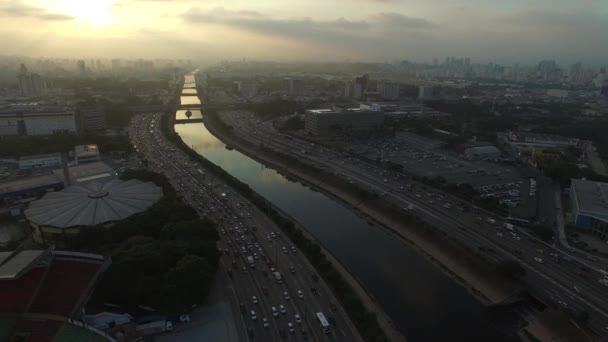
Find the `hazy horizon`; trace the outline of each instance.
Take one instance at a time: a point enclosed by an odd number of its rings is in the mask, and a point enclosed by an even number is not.
[[[23,55],[35,57],[98,58],[178,58],[205,61],[246,59],[289,61],[362,61],[379,62],[400,59],[427,62],[447,56],[469,57],[476,62],[520,63],[529,64],[542,59],[554,59],[561,63],[581,62],[598,65],[608,64],[608,3],[595,0],[573,1],[557,0],[512,0],[507,3],[496,0],[431,0],[423,2],[408,0],[337,0],[330,3],[318,0],[294,3],[271,0],[252,2],[238,0],[223,1],[157,0],[0,0],[0,17],[4,23],[0,31],[4,55]]]

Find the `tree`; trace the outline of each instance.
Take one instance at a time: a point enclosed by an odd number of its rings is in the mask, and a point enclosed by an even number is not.
[[[205,259],[201,257],[193,255],[187,255],[180,259],[177,263],[165,276],[165,288],[168,302],[166,303],[168,307],[173,307],[177,310],[182,310],[191,308],[193,304],[200,304],[204,299],[210,286],[211,280],[213,276],[213,269]]]

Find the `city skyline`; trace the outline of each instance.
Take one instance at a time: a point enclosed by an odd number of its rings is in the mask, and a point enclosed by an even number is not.
[[[39,0],[0,1],[0,16],[5,23],[0,35],[5,43],[4,54],[37,56],[85,58],[92,55],[104,58],[172,58],[182,56],[210,61],[240,58],[310,61],[337,60],[388,61],[398,59],[417,61],[430,61],[440,56],[470,56],[473,61],[486,62],[531,64],[543,59],[554,59],[563,64],[579,62],[602,66],[608,58],[608,38],[601,34],[607,27],[608,5],[592,0],[576,3],[565,1],[511,1],[507,4],[496,1],[435,0],[422,3],[406,0],[357,0],[353,2],[339,1],[329,4],[314,0],[295,6],[269,0],[252,3],[236,0],[227,3],[212,1],[203,3],[186,0],[104,0],[81,2],[70,0],[43,1]]]

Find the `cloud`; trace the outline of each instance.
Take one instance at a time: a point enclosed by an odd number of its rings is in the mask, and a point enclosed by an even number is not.
[[[437,26],[437,25],[431,22],[426,19],[422,18],[409,17],[398,13],[381,13],[371,16],[372,20],[380,24],[394,28],[415,28],[419,29],[424,28],[433,28]]]
[[[29,17],[36,18],[41,20],[56,21],[67,20],[71,20],[75,18],[69,15],[54,13],[49,13],[44,9],[26,4],[18,0],[14,1],[0,3],[0,16],[19,17]]]
[[[229,10],[221,7],[206,12],[195,6],[181,16],[187,21],[194,24],[219,24],[252,31],[283,36],[302,37],[316,37],[325,34],[329,37],[361,37],[361,34],[372,35],[387,28],[408,30],[431,28],[437,26],[426,19],[409,17],[396,13],[381,13],[372,16],[367,20],[350,20],[342,17],[334,20],[315,20],[307,17],[292,19],[276,19],[265,16],[258,12],[242,10]]]

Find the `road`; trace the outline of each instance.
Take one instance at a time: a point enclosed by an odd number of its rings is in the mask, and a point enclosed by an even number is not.
[[[296,156],[300,161],[314,165],[387,198],[401,208],[411,207],[424,220],[442,230],[449,236],[474,249],[483,248],[483,255],[490,260],[518,259],[527,271],[524,282],[531,293],[547,303],[555,306],[589,313],[588,327],[598,336],[608,337],[608,286],[600,282],[606,277],[600,272],[605,266],[600,263],[582,259],[579,255],[555,248],[527,233],[525,229],[507,227],[505,218],[496,215],[444,192],[413,181],[405,175],[386,170],[376,165],[324,146],[319,146],[292,136],[286,136],[276,131],[270,122],[260,122],[251,113],[242,111],[228,111],[221,114],[223,119],[234,128],[233,134],[255,146],[264,146],[282,153]]]
[[[209,217],[217,222],[221,238],[217,247],[222,250],[221,265],[231,277],[231,287],[237,302],[241,304],[233,309],[242,312],[242,321],[237,324],[247,330],[252,337],[264,336],[264,340],[277,341],[284,339],[295,341],[305,340],[305,336],[314,341],[360,341],[360,336],[330,290],[306,259],[266,216],[232,189],[204,169],[175,146],[165,140],[159,127],[160,113],[136,116],[130,125],[129,136],[132,143],[151,170],[164,174],[184,200],[194,208],[203,217]],[[333,324],[328,334],[324,333],[316,316],[316,312],[323,312]],[[279,272],[283,278],[281,283],[277,282],[271,273],[273,268]],[[273,318],[272,306],[280,312]],[[265,318],[270,326],[266,329],[262,323]],[[297,323],[295,314],[300,316],[302,323]],[[290,332],[288,322],[294,326],[294,332]],[[254,258],[253,266],[249,264],[248,257]],[[279,311],[282,304],[285,308],[285,313]],[[252,309],[257,319],[252,318]],[[297,294],[302,291],[301,299]]]

